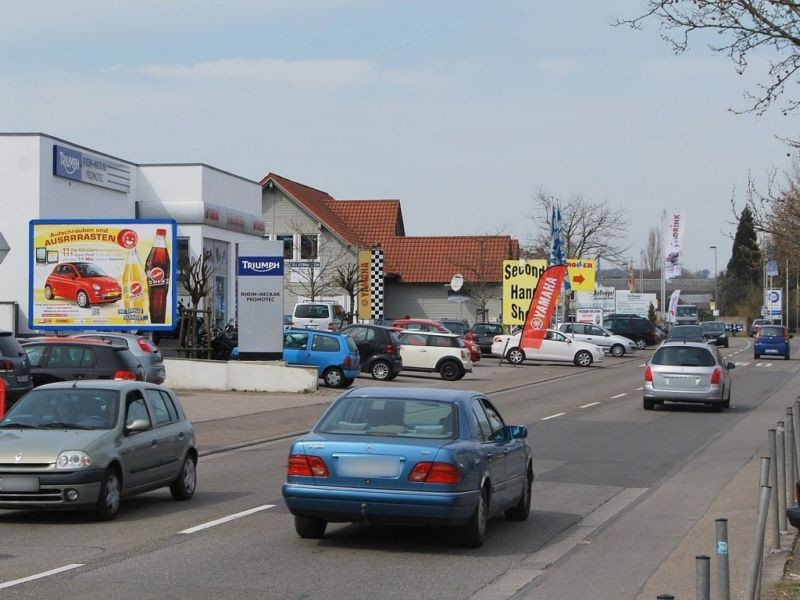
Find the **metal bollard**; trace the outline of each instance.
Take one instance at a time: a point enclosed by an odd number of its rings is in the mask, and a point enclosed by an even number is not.
[[[770,486],[761,486],[753,545],[751,552],[751,559],[748,566],[747,581],[745,589],[745,600],[757,600],[756,592],[759,588],[761,567],[763,561],[764,541],[765,536],[771,491]]]
[[[795,464],[794,444],[795,438],[793,409],[788,406],[786,410],[785,429],[785,455],[786,459],[785,478],[785,498],[786,506],[790,506],[793,501],[793,492],[795,481],[794,475],[796,467]]]
[[[773,515],[769,522],[771,534],[770,536],[772,543],[771,548],[774,550],[780,550],[780,536],[778,506],[778,493],[771,494],[770,510]],[[768,432],[770,463],[769,486],[776,491],[777,473],[777,456],[776,429],[769,429]]]
[[[696,558],[696,600],[710,600],[710,557],[706,555],[698,555]]]
[[[717,578],[718,596],[720,600],[730,600],[730,582],[729,559],[727,518],[718,518],[715,522],[717,551]]]
[[[784,421],[778,421],[776,431],[776,464],[777,486],[775,495],[777,499],[777,511],[780,533],[787,533],[786,502],[786,465],[784,425]]]
[[[760,497],[760,487],[762,486],[769,485],[769,473],[770,461],[769,457],[761,457],[760,466],[759,493]]]

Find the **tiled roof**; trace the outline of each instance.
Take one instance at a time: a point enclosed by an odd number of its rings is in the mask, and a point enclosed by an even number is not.
[[[363,241],[368,246],[388,238],[405,235],[400,201],[395,199],[385,200],[336,200],[331,207]]]
[[[515,240],[507,236],[439,236],[435,237],[394,237],[382,242],[385,255],[385,263],[384,268],[387,275],[399,276],[400,281],[408,283],[447,283],[456,272],[462,274],[467,283],[479,281],[487,283],[499,283],[502,278],[502,260],[519,258],[518,244],[515,252]]]
[[[497,283],[501,282],[502,260],[517,259],[520,255],[519,241],[508,236],[452,236],[406,237],[401,208],[399,200],[337,200],[325,192],[271,173],[260,182],[265,187],[270,180],[287,194],[300,203],[330,229],[355,248],[367,248],[379,243],[384,250],[386,275],[398,277],[403,283],[447,283],[456,272],[462,274],[467,283],[478,281]]]

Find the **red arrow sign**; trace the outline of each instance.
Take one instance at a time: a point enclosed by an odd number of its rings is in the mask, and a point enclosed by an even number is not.
[[[582,284],[585,280],[585,279],[582,274],[578,274],[578,275],[572,277],[572,281],[575,283]]]

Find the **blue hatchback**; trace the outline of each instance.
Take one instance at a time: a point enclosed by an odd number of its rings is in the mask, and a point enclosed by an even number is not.
[[[332,403],[309,433],[296,439],[290,450],[283,496],[295,520],[295,528],[300,538],[321,539],[329,522],[354,522],[446,526],[456,529],[464,546],[477,547],[483,543],[489,518],[502,514],[511,521],[526,521],[531,511],[531,488],[534,476],[532,456],[525,426],[506,425],[493,403],[481,392],[423,388],[361,388],[346,392]]]
[[[288,364],[296,365],[317,366],[318,376],[323,379],[325,384],[332,387],[346,387],[351,385],[360,372],[360,360],[357,347],[350,337],[339,333],[325,332],[308,329],[286,329],[283,333],[284,339],[283,360]]]
[[[754,358],[757,359],[762,355],[777,356],[783,356],[786,361],[790,359],[790,336],[786,327],[777,325],[761,325],[756,332],[754,342]]]

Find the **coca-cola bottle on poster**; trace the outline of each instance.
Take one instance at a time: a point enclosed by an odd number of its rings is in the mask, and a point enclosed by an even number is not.
[[[164,324],[165,320],[169,290],[170,270],[171,266],[166,243],[166,229],[160,228],[156,230],[156,237],[147,259],[145,267],[149,289],[149,303],[151,323],[158,324]]]

